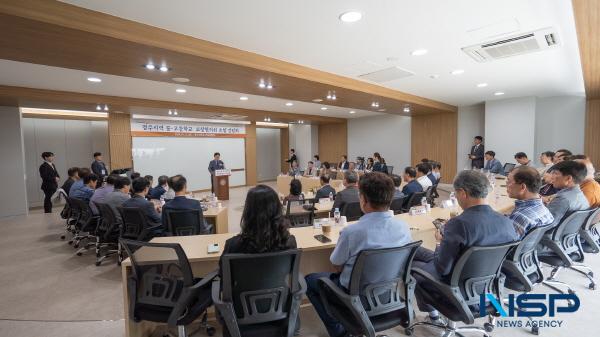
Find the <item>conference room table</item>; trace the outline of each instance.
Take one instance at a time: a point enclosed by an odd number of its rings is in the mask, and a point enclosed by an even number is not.
[[[321,187],[320,180],[319,176],[313,177],[298,176],[300,177],[296,178],[301,181],[302,187],[302,193],[308,193],[309,191],[318,189]],[[278,175],[276,184],[277,188],[277,192],[281,195],[285,196],[289,195],[290,188],[290,184],[294,177],[287,175]],[[330,185],[338,192],[344,188],[341,179],[330,179]]]
[[[333,226],[331,232],[326,234],[320,229],[311,227],[291,228],[290,232],[296,237],[297,246],[302,252],[300,271],[304,275],[316,272],[333,271],[329,258],[337,242],[340,230],[344,227]],[[238,233],[220,233],[222,234],[155,238],[150,242],[165,243],[177,243],[181,245],[189,260],[194,276],[199,278],[217,268],[221,252],[209,254],[207,250],[209,245],[218,244],[222,251],[226,240],[236,235]],[[408,213],[398,214],[394,217],[403,220],[409,227],[413,241],[422,240],[422,247],[434,250],[437,243],[434,236],[435,227],[431,222],[438,218],[449,219],[452,208],[433,207],[427,214],[413,215]],[[126,333],[126,337],[148,336],[159,324],[145,321],[135,322],[129,318],[128,310],[129,306],[127,279],[131,274],[131,263],[127,258],[122,264],[122,278]],[[488,194],[488,203],[497,211],[505,214],[511,212],[514,206],[514,200],[507,196],[505,181],[498,179],[494,190]],[[135,255],[146,263],[164,262],[172,259],[172,255],[165,256],[153,250],[142,251],[143,248]],[[327,243],[321,243],[313,237],[318,234],[325,234],[332,241]]]

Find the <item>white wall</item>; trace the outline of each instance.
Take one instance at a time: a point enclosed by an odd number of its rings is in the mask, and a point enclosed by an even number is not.
[[[25,177],[24,148],[21,127],[21,117],[19,109],[15,107],[6,107],[0,106],[0,145],[0,159],[0,172],[2,172],[3,186],[3,197],[0,203],[0,218],[9,216],[22,215],[27,214],[28,210],[27,205],[27,199]]]
[[[534,160],[537,162],[540,153],[547,151],[555,151],[561,148],[565,148],[570,150],[575,154],[583,153],[584,149],[585,109],[586,102],[584,96],[557,96],[559,97],[538,98],[536,104],[536,122],[535,153]]]
[[[477,105],[458,107],[457,147],[457,172],[461,171],[465,168],[471,168],[471,162],[467,156],[473,143],[474,136],[481,136],[485,138],[485,104],[479,104]]]
[[[273,128],[256,128],[257,138],[257,177],[258,181],[274,180],[280,172],[281,154],[281,142],[280,138],[281,130]]]
[[[486,102],[485,107],[485,151],[492,150],[496,153],[496,157],[501,163],[514,162],[514,154],[518,152],[525,152],[529,157],[533,158],[534,151],[536,118],[536,101],[535,97],[520,98],[491,101]]]
[[[43,160],[39,155],[45,151],[53,152],[55,156],[55,163],[61,178],[60,186],[68,176],[67,171],[69,167],[90,167],[93,160],[93,152],[99,152],[103,153],[103,161],[109,166],[108,126],[106,121],[91,121],[23,118],[22,122],[23,136],[25,147],[25,163],[27,175],[27,194],[30,207],[43,205],[43,193],[40,189],[41,181],[38,170]]]
[[[403,168],[411,164],[411,121],[410,117],[389,115],[381,115],[383,116],[357,118],[348,120],[348,154],[349,160],[354,161],[357,156],[372,157],[373,152],[380,152],[385,159],[388,165],[394,166],[394,173],[402,172]]]
[[[315,153],[317,152],[313,152],[313,128],[317,128],[315,126],[304,124],[289,124],[289,147],[295,149],[296,157],[297,155],[299,166],[304,169],[307,165],[308,161],[312,160]],[[317,145],[318,148],[318,142]]]

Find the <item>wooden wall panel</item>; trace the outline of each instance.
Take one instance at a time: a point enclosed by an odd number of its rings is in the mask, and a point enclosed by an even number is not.
[[[110,169],[130,168],[133,167],[132,156],[132,145],[131,132],[130,115],[118,113],[110,113],[108,119],[109,142],[110,152]]]
[[[582,69],[585,84],[586,96],[589,99],[596,99],[600,98],[600,62],[598,58],[600,54],[600,40],[598,36],[600,33],[600,1],[596,0],[572,0],[577,33]]]
[[[590,157],[597,171],[600,170],[600,99],[595,99],[593,100],[588,100],[586,106],[585,138],[585,154]]]
[[[289,168],[289,164],[285,161],[289,158],[289,129],[287,128],[282,128],[280,134],[280,149],[281,157],[280,155],[281,161],[281,172],[283,172],[287,173]]]
[[[246,125],[245,151],[246,165],[246,185],[253,186],[257,184],[257,163],[256,146],[257,148],[256,124],[254,123],[250,125]]]
[[[439,113],[437,114],[414,116],[411,119],[411,160],[413,164],[417,164],[422,158],[426,158],[440,162],[442,166],[442,183],[452,183],[456,173],[457,139],[457,113]]]
[[[337,163],[342,155],[347,155],[348,150],[347,141],[347,122],[342,123],[328,124],[320,124],[318,130],[318,149],[321,162],[327,161],[331,163]]]

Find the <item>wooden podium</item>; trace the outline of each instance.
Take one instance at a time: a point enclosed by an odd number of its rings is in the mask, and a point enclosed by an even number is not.
[[[229,200],[229,177],[231,174],[231,170],[227,169],[220,170],[215,170],[215,174],[213,176],[213,183],[215,196],[220,200]]]

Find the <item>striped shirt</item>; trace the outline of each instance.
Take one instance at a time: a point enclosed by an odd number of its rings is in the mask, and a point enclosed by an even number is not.
[[[532,229],[541,226],[551,225],[555,219],[543,203],[541,198],[535,198],[537,199],[519,200],[515,200],[515,207],[513,211],[509,216],[512,221],[518,235],[522,238]]]

